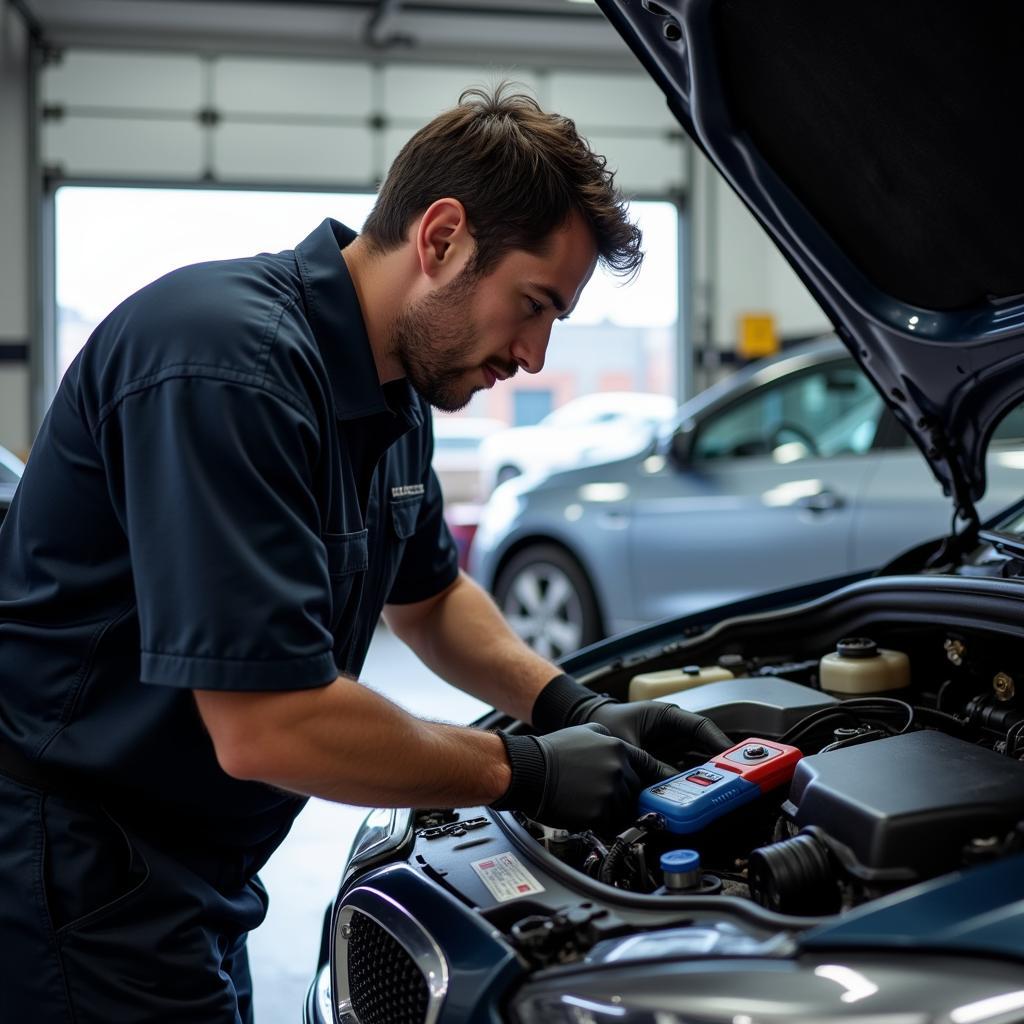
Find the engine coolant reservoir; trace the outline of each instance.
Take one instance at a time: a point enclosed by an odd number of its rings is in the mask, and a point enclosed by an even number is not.
[[[641,701],[679,692],[709,683],[731,679],[735,676],[730,670],[716,666],[705,666],[689,665],[682,668],[638,674],[631,679],[627,697],[631,701]]]
[[[861,696],[905,688],[910,685],[910,665],[908,656],[903,652],[879,648],[872,639],[861,637],[852,637],[839,640],[835,652],[825,655],[820,661],[820,686],[822,690],[841,696]]]

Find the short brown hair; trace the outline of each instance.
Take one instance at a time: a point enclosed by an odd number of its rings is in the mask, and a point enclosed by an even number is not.
[[[576,210],[592,228],[599,260],[616,274],[635,274],[643,259],[641,230],[627,218],[626,203],[603,156],[594,153],[569,118],[544,112],[532,97],[512,91],[510,83],[502,83],[492,93],[476,87],[462,92],[458,105],[435,118],[408,141],[392,164],[362,232],[378,251],[392,251],[405,241],[411,221],[439,198],[450,196],[463,203],[477,248],[471,270],[484,275],[510,250],[541,252],[550,233],[563,225]]]

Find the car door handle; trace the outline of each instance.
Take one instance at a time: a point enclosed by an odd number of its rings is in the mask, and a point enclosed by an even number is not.
[[[799,507],[815,513],[820,513],[837,510],[843,507],[847,503],[841,496],[830,490],[824,490],[812,495],[808,495],[797,499],[796,503]]]
[[[600,516],[598,521],[601,526],[610,529],[621,529],[629,525],[629,518],[624,511],[604,511]]]

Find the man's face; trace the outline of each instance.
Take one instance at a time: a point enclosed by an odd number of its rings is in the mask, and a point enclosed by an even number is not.
[[[389,352],[399,362],[414,388],[439,410],[456,411],[468,403],[473,394],[515,374],[520,367],[533,374],[542,368],[553,322],[566,317],[575,306],[596,265],[596,248],[590,229],[579,215],[574,214],[566,225],[551,234],[546,252],[540,256],[515,249],[502,258],[492,271],[480,278],[465,270],[453,280],[419,300],[395,319],[389,337]]]

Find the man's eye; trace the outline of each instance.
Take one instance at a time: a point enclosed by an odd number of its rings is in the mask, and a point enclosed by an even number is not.
[[[532,315],[536,316],[540,314],[544,308],[542,304],[533,299],[528,296],[528,300]]]

